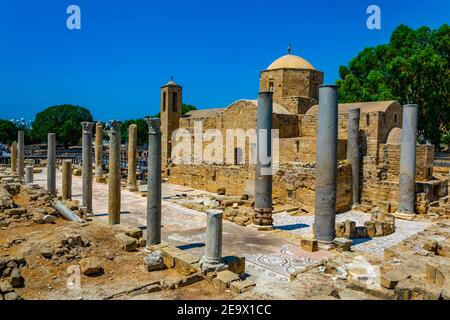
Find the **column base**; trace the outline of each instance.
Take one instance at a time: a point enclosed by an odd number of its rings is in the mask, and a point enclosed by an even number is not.
[[[251,224],[246,227],[249,227],[258,231],[270,231],[274,230],[274,229],[273,225],[263,225]]]
[[[272,208],[268,208],[266,209],[262,208],[258,209],[256,208],[254,209],[255,215],[253,221],[252,227],[256,228],[259,231],[268,231],[273,230]]]
[[[221,271],[227,269],[227,265],[221,260],[223,259],[217,260],[211,260],[203,256],[199,262],[199,266],[202,271],[203,272],[207,273],[208,272],[214,272]]]
[[[137,192],[138,191],[138,187],[136,186],[129,186],[127,187],[128,191],[133,192]]]

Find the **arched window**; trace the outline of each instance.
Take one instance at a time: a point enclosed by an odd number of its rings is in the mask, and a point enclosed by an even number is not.
[[[177,112],[178,106],[177,107],[178,98],[178,94],[177,92],[173,92],[172,97],[172,110],[173,112]]]
[[[163,103],[162,101],[163,107],[163,112],[167,111],[166,110],[166,92],[163,92]]]

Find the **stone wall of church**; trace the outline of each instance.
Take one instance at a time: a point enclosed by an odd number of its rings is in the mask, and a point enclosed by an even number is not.
[[[238,195],[247,194],[254,195],[254,166],[231,166],[209,165],[184,165],[171,167],[170,183],[174,183],[212,192],[216,192],[220,188],[225,188],[227,195]],[[273,197],[279,203],[285,203],[297,206],[302,210],[309,213],[314,213],[315,191],[315,164],[292,164],[281,164],[279,170],[273,177]],[[337,211],[344,211],[349,209],[351,200],[351,166],[344,162],[339,164],[338,168],[337,185]]]
[[[280,163],[292,162],[311,163],[316,162],[316,139],[309,137],[304,137],[300,138],[292,138],[280,139],[279,149],[280,151]],[[346,160],[346,150],[347,140],[339,139],[338,142],[338,160]]]

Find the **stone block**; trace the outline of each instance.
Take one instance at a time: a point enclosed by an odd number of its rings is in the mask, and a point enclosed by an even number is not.
[[[376,234],[376,232],[375,223],[371,221],[367,221],[364,223],[365,229],[366,227],[367,236],[371,238],[374,238]]]
[[[174,260],[175,260],[175,269],[180,273],[187,276],[191,274],[196,273],[196,268],[194,268],[193,264],[197,263],[199,260],[199,258],[189,253],[183,253],[183,254],[176,256]]]
[[[226,271],[222,271],[218,272],[216,277],[212,280],[212,284],[217,288],[219,288],[224,291],[225,290],[229,288],[231,283],[240,280],[239,276],[235,273],[232,272],[228,270],[224,270]]]
[[[178,248],[166,245],[157,245],[159,250],[161,250],[162,253],[163,251],[163,259],[164,263],[167,268],[171,268],[175,267],[175,258],[185,253],[184,251]],[[151,246],[154,247],[156,246]]]
[[[239,281],[235,281],[231,282],[230,287],[233,292],[239,294],[241,293],[249,290],[255,286],[255,284],[252,280],[248,279],[247,280]]]
[[[83,275],[90,276],[98,276],[102,274],[103,274],[103,269],[102,264],[99,258],[94,256],[83,259],[79,262],[81,271]]]
[[[388,289],[393,289],[397,285],[399,281],[410,278],[410,273],[406,272],[405,270],[399,269],[395,269],[383,274],[381,274],[379,278],[379,284]]]
[[[164,256],[162,252],[160,250],[156,250],[150,254],[145,257],[144,259],[146,270],[150,272],[150,271],[161,270],[165,268],[164,260]]]
[[[332,243],[336,245],[336,250],[339,252],[350,251],[353,241],[345,238],[335,238]]]
[[[235,273],[239,275],[243,275],[245,272],[245,257],[237,255],[228,255],[223,258],[224,262],[228,267],[228,270]]]
[[[124,234],[118,234],[114,237],[120,241],[122,249],[123,249],[127,252],[135,251],[137,249],[138,243],[137,239],[133,238],[130,237]]]
[[[143,237],[143,232],[140,228],[134,227],[130,228],[124,233],[128,236],[139,240],[139,239]]]
[[[309,252],[315,252],[319,250],[318,247],[318,241],[311,238],[304,238],[302,239],[301,240],[301,248]]]

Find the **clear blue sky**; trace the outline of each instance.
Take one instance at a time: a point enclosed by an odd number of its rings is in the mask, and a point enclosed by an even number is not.
[[[176,1],[129,0],[125,1],[97,0],[0,0],[0,118],[8,119],[23,116],[30,119],[39,111],[48,106],[67,103],[89,107],[95,119],[102,120],[135,118],[159,112],[159,88],[173,76],[175,81],[183,86],[183,100],[200,108],[223,107],[238,99],[254,99],[259,89],[259,72],[264,69],[275,59],[285,54],[288,43],[292,43],[293,53],[304,57],[318,69],[325,72],[325,82],[334,83],[338,77],[338,66],[345,64],[365,47],[387,42],[393,29],[402,23],[414,28],[424,25],[434,28],[450,20],[450,0],[444,0],[338,0],[307,1],[297,0],[246,1],[240,0]],[[382,28],[379,32],[366,29],[366,8],[371,4],[380,5],[382,12]],[[68,30],[66,26],[66,9],[71,3],[81,7],[81,30]]]

